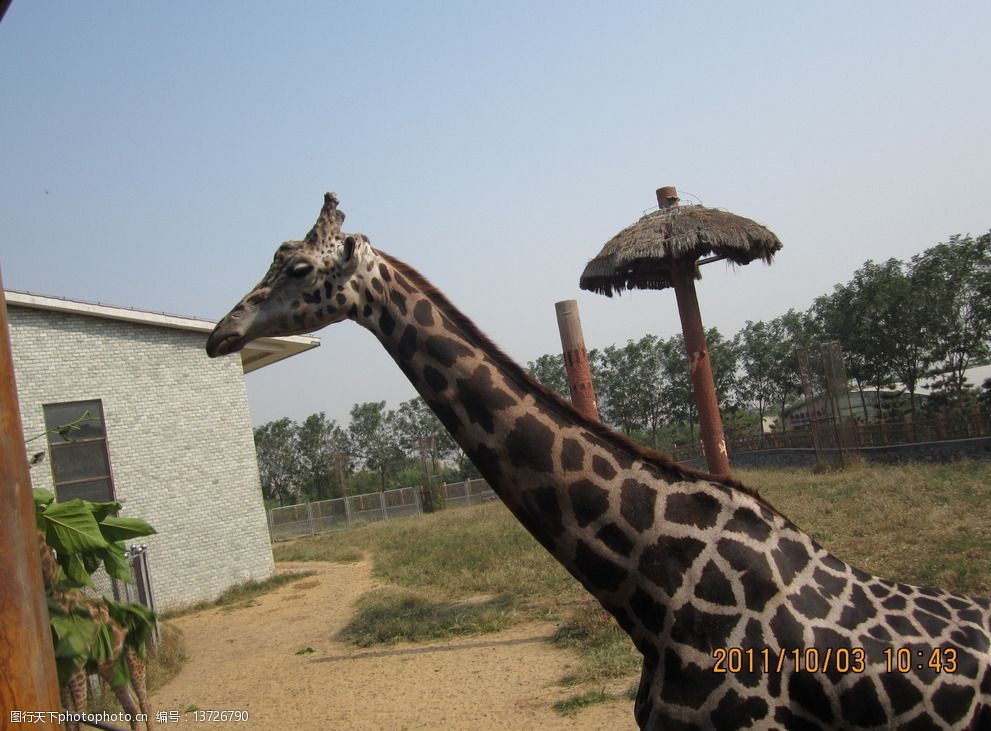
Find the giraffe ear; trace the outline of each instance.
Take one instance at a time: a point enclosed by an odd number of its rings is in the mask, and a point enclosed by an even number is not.
[[[353,258],[357,242],[354,236],[349,235],[345,237],[343,244],[344,246],[344,252],[343,263],[349,263]]]

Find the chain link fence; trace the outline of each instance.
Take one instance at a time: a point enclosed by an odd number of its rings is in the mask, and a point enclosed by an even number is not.
[[[271,540],[275,542],[320,533],[352,528],[367,524],[396,518],[422,514],[424,510],[419,485],[378,492],[268,509],[268,523]],[[498,499],[485,479],[477,479],[440,485],[434,491],[434,499],[442,499],[445,507],[471,505]]]

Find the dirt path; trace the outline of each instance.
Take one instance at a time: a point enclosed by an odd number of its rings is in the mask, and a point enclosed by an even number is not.
[[[354,564],[310,563],[281,566],[317,571],[315,575],[284,586],[261,597],[249,606],[231,610],[211,609],[174,620],[183,633],[189,659],[181,673],[151,697],[157,711],[180,711],[192,705],[202,710],[245,710],[250,717],[247,723],[195,722],[188,713],[183,723],[165,723],[162,728],[213,729],[227,727],[305,731],[421,729],[490,729],[530,731],[564,729],[606,729],[616,731],[634,728],[631,700],[616,701],[591,707],[574,718],[562,718],[550,708],[571,694],[556,683],[574,661],[570,654],[553,648],[547,641],[554,628],[550,624],[538,624],[454,642],[360,650],[333,639],[350,617],[355,599],[376,585],[369,560]],[[309,646],[314,652],[296,656],[297,651]]]

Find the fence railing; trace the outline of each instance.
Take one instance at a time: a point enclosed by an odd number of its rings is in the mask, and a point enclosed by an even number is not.
[[[352,528],[371,523],[423,513],[419,486],[413,486],[378,492],[268,509],[268,523],[271,540],[275,542],[320,533]],[[435,491],[434,499],[440,498],[449,507],[476,504],[496,499],[496,495],[485,480],[476,479],[442,485]]]
[[[814,449],[817,436],[822,449],[834,449],[855,450],[860,448],[943,441],[991,436],[991,411],[975,411],[923,420],[865,424],[837,423],[827,420],[818,421],[813,427],[794,430],[736,437],[727,439],[727,447],[729,454],[778,449]],[[675,460],[685,460],[695,458],[701,455],[699,448],[685,446],[675,450]]]

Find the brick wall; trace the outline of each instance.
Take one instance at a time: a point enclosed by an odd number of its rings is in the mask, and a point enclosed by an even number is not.
[[[13,359],[25,437],[44,431],[43,404],[92,399],[102,399],[116,498],[123,504],[122,517],[139,517],[149,522],[159,533],[147,539],[152,580],[159,610],[215,597],[231,585],[247,580],[268,578],[274,568],[254,451],[251,422],[239,357],[209,359],[204,352],[205,334],[88,316],[26,308],[7,303]],[[30,472],[35,486],[53,489],[48,459]],[[43,438],[29,444],[28,451],[41,451],[47,442]]]

